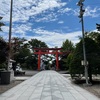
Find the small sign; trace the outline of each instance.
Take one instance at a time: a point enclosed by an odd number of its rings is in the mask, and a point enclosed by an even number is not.
[[[83,59],[81,62],[81,65],[85,65],[85,61]],[[89,64],[87,60],[86,63],[87,66]]]

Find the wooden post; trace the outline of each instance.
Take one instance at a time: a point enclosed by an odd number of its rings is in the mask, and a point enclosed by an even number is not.
[[[41,50],[39,50],[38,59],[38,70],[40,70],[40,66],[41,60]]]
[[[59,62],[58,55],[58,49],[56,52],[56,70],[59,70],[59,65],[58,60]]]

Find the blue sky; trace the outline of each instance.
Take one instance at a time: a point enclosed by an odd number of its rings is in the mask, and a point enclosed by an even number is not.
[[[78,36],[80,36],[82,35],[81,30],[81,23],[79,23],[80,19],[78,18],[79,12],[79,7],[75,4],[80,0],[13,0],[13,16],[12,21],[13,19],[12,33],[12,37],[23,37],[29,40],[33,38],[34,39],[38,39],[46,43],[49,47],[53,47],[58,46],[59,48],[66,39],[67,39],[71,40],[75,45],[79,40]],[[85,0],[84,3],[85,12],[84,15],[84,25],[85,31],[96,31],[96,23],[100,23],[100,0]],[[2,36],[6,39],[8,39],[9,29],[9,20],[10,0],[0,0],[0,16],[4,17],[3,18],[2,21],[4,22],[6,26],[2,27],[3,32],[0,32],[0,36]]]

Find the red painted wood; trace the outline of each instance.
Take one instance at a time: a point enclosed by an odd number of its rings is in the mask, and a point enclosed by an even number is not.
[[[39,50],[38,59],[38,70],[40,70],[40,66],[41,60],[41,50]]]
[[[34,48],[34,50],[62,50],[62,48]]]
[[[43,54],[56,54],[56,52],[41,52],[41,56]],[[34,54],[39,54],[39,52],[34,52]],[[63,52],[58,52],[58,54],[63,54]]]
[[[59,65],[58,60],[59,62],[58,55],[59,54],[58,51],[56,51],[56,70],[59,70]]]
[[[56,56],[56,70],[59,70],[59,58],[58,60],[59,55],[68,53],[70,52],[60,52],[59,50],[63,49],[61,48],[35,48],[33,49],[37,51],[33,53],[36,54],[38,54],[38,70],[40,70],[41,56],[41,55],[46,54],[55,54]],[[52,49],[52,53],[51,51]]]

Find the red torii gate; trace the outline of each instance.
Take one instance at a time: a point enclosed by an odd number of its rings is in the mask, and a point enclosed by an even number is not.
[[[40,70],[41,56],[41,55],[46,54],[55,54],[56,56],[56,70],[59,70],[59,66],[58,59],[59,61],[58,57],[61,53],[62,54],[64,53],[59,51],[60,50],[63,48],[34,48],[35,51],[34,54],[38,54],[38,70]],[[50,50],[53,50],[51,53]]]

